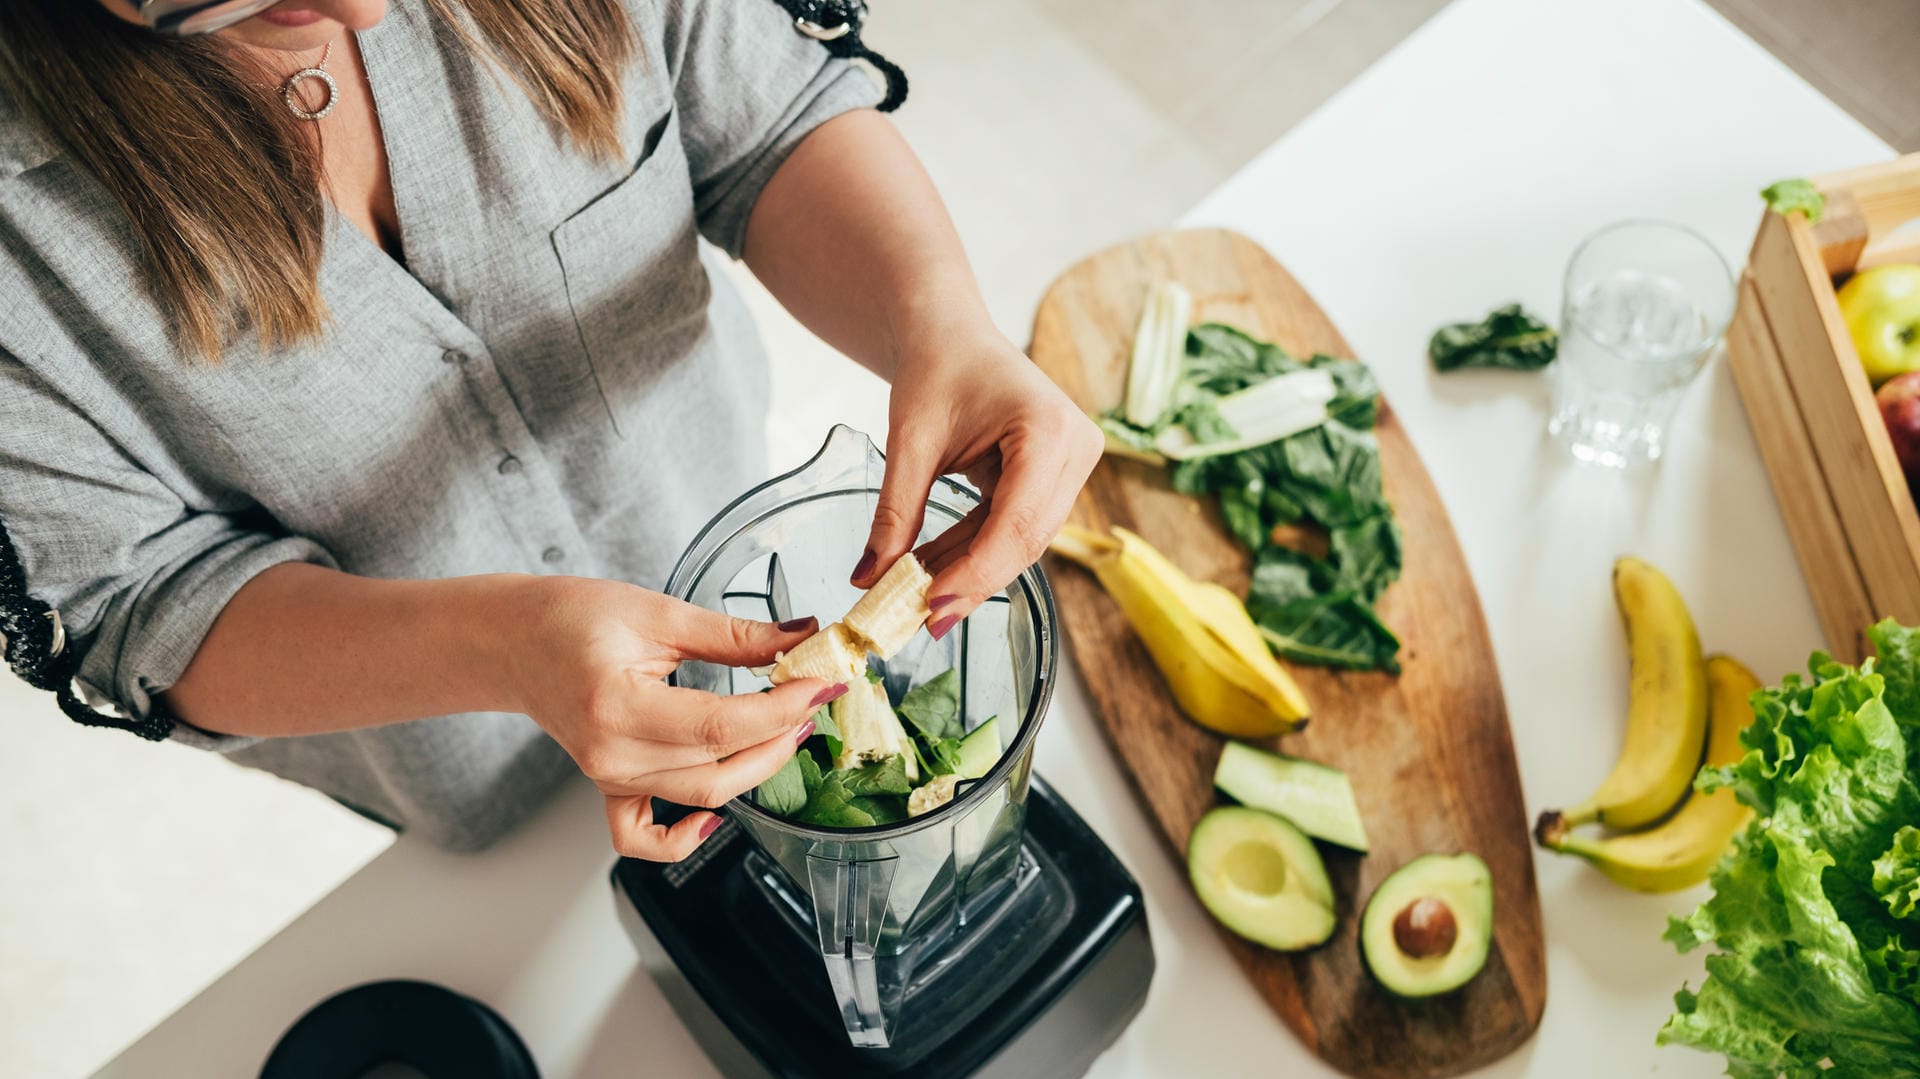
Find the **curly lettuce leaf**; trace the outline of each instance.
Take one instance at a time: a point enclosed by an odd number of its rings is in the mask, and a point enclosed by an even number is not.
[[[1697,992],[1682,990],[1659,1041],[1722,1053],[1733,1076],[1847,1079],[1920,1078],[1920,935],[1897,911],[1909,908],[1920,873],[1920,838],[1908,822],[1920,818],[1920,790],[1910,769],[1906,736],[1890,705],[1910,707],[1917,677],[1911,631],[1876,627],[1890,645],[1880,659],[1852,669],[1816,653],[1807,679],[1795,675],[1753,696],[1755,720],[1741,738],[1747,754],[1734,764],[1702,773],[1702,789],[1726,786],[1757,813],[1711,878],[1714,895],[1691,915],[1671,923],[1666,937],[1682,950],[1711,945],[1707,979]]]
[[[1875,893],[1879,895],[1892,915],[1899,919],[1913,919],[1920,900],[1920,828],[1909,825],[1897,831],[1889,849],[1873,862],[1871,884]]]

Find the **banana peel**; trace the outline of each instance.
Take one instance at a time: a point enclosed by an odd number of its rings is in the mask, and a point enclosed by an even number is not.
[[[1725,788],[1708,793],[1694,792],[1669,819],[1645,831],[1601,838],[1574,834],[1562,819],[1542,818],[1538,839],[1548,848],[1582,857],[1616,882],[1639,891],[1655,893],[1678,891],[1704,882],[1753,813]],[[1717,655],[1705,659],[1705,674],[1709,689],[1709,728],[1706,765],[1721,766],[1738,762],[1746,752],[1739,736],[1752,719],[1750,697],[1761,686],[1757,677],[1731,657]]]
[[[1139,536],[1117,526],[1109,536],[1069,524],[1053,542],[1052,551],[1091,570],[1120,607],[1165,678],[1182,712],[1201,726],[1235,738],[1260,738],[1297,731],[1308,721],[1309,702],[1284,667],[1273,657],[1238,597],[1216,583],[1195,581]]]

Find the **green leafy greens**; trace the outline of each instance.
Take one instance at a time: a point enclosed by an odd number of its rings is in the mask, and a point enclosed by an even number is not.
[[[1809,223],[1817,223],[1824,213],[1825,197],[1810,180],[1796,178],[1778,181],[1763,189],[1761,195],[1770,210],[1783,215],[1798,212],[1805,216]]]
[[[1216,497],[1227,529],[1255,555],[1255,571],[1246,606],[1275,653],[1304,664],[1397,671],[1398,640],[1373,611],[1373,605],[1402,571],[1402,537],[1383,489],[1379,446],[1373,430],[1379,418],[1380,390],[1366,365],[1321,354],[1303,361],[1232,326],[1210,322],[1193,327],[1186,338],[1186,359],[1170,413],[1161,423],[1181,422],[1198,436],[1209,427],[1203,411],[1211,401],[1276,377],[1313,369],[1325,370],[1335,386],[1324,422],[1280,439],[1237,452],[1181,460],[1171,464],[1170,484],[1183,493]],[[1308,526],[1327,533],[1327,556],[1322,559],[1274,541],[1274,531],[1281,526]],[[1124,422],[1112,413],[1102,419],[1113,443]],[[1151,445],[1151,433],[1135,430],[1132,445]]]
[[[1529,371],[1544,368],[1557,357],[1558,333],[1543,321],[1526,312],[1520,304],[1510,304],[1496,309],[1481,321],[1446,325],[1437,330],[1430,340],[1428,350],[1431,361],[1438,371],[1446,372],[1469,367],[1497,368]]]
[[[824,828],[855,828],[899,822],[908,818],[907,798],[915,788],[937,776],[959,771],[966,732],[961,712],[960,685],[957,670],[950,669],[908,690],[894,710],[910,730],[909,746],[919,767],[918,780],[909,778],[905,755],[895,755],[845,768],[831,767],[842,750],[839,730],[827,707],[814,714],[815,731],[777,773],[757,787],[752,797],[759,806],[778,815]]]
[[[1807,679],[1796,675],[1753,695],[1755,720],[1742,736],[1746,756],[1730,766],[1703,770],[1699,789],[1731,788],[1757,815],[1710,878],[1715,894],[1689,917],[1672,921],[1666,936],[1683,951],[1711,944],[1707,979],[1697,993],[1682,988],[1659,1040],[1724,1054],[1735,1079],[1913,1079],[1920,1076],[1920,833],[1920,665],[1920,632],[1886,621],[1868,631],[1879,655],[1854,669],[1816,652]]]
[[[959,738],[964,732],[960,717],[960,690],[957,670],[949,669],[932,679],[911,688],[904,694],[897,708],[900,716],[927,738]]]

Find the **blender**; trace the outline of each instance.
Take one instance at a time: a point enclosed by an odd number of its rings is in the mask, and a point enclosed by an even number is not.
[[[891,699],[950,668],[959,673],[962,724],[970,731],[999,716],[1001,757],[982,779],[961,782],[950,802],[920,817],[855,829],[823,829],[777,816],[744,797],[727,806],[725,823],[686,861],[665,865],[622,859],[613,870],[616,907],[646,966],[720,1071],[730,1077],[1065,1076],[1082,1074],[1143,1005],[1154,962],[1138,885],[1079,817],[1031,771],[1034,742],[1051,696],[1059,639],[1050,587],[1036,564],[937,642],[924,632],[890,660],[873,661]],[[671,575],[666,591],[703,607],[775,622],[810,614],[831,622],[860,596],[845,579],[854,554],[863,548],[884,473],[885,460],[866,435],[837,425],[812,461],[737,498],[700,532]],[[768,683],[748,670],[687,661],[670,677],[673,684],[721,694],[759,692]],[[919,543],[932,539],[980,503],[963,484],[941,478],[931,492]],[[656,815],[671,820],[676,808],[656,802]]]

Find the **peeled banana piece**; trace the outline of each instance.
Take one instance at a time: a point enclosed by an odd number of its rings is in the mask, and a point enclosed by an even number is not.
[[[905,646],[929,617],[927,592],[933,580],[911,552],[901,556],[872,588],[860,598],[842,621],[827,626],[788,652],[781,653],[767,676],[775,685],[802,678],[819,678],[838,683],[850,683],[865,676],[867,651],[887,660]]]
[[[897,560],[872,588],[849,610],[842,622],[849,631],[866,642],[866,648],[882,659],[890,659],[908,643],[930,616],[927,595],[934,579],[909,552]]]
[[[768,679],[775,684],[806,678],[818,678],[837,683],[849,683],[864,677],[867,668],[864,645],[842,624],[834,623],[817,632],[792,650],[779,655]]]
[[[1662,893],[1681,890],[1704,882],[1753,812],[1725,788],[1708,793],[1693,793],[1673,816],[1647,831],[1601,838],[1573,835],[1565,827],[1549,828],[1544,818],[1540,842],[1550,848],[1584,858],[1621,885],[1644,892]],[[1752,719],[1750,700],[1760,681],[1738,661],[1726,656],[1712,656],[1704,662],[1709,699],[1709,730],[1706,765],[1717,766],[1735,763],[1745,755],[1739,736]]]
[[[1666,815],[1686,796],[1700,763],[1706,738],[1707,684],[1696,628],[1680,595],[1669,579],[1645,561],[1623,557],[1615,563],[1613,578],[1617,602],[1626,625],[1631,660],[1629,713],[1623,750],[1613,770],[1589,799],[1564,811],[1543,815],[1539,826],[1545,830],[1555,815],[1566,827],[1596,821],[1610,828],[1628,830],[1643,827]]]
[[[1055,552],[1090,569],[1120,607],[1165,678],[1182,712],[1201,725],[1231,737],[1256,738],[1295,731],[1305,724],[1310,707],[1303,693],[1266,647],[1238,598],[1219,586],[1193,580],[1138,536],[1118,527],[1108,537],[1081,527],[1067,526],[1051,546]]]
[[[908,780],[917,783],[919,776],[918,762],[907,735],[882,685],[863,678],[851,684],[848,692],[831,703],[831,714],[839,732],[842,748],[834,763],[836,768],[848,769],[898,756],[903,757]]]
[[[914,789],[908,796],[908,813],[910,817],[916,817],[932,811],[952,800],[962,776],[950,773],[933,777],[929,782]]]

